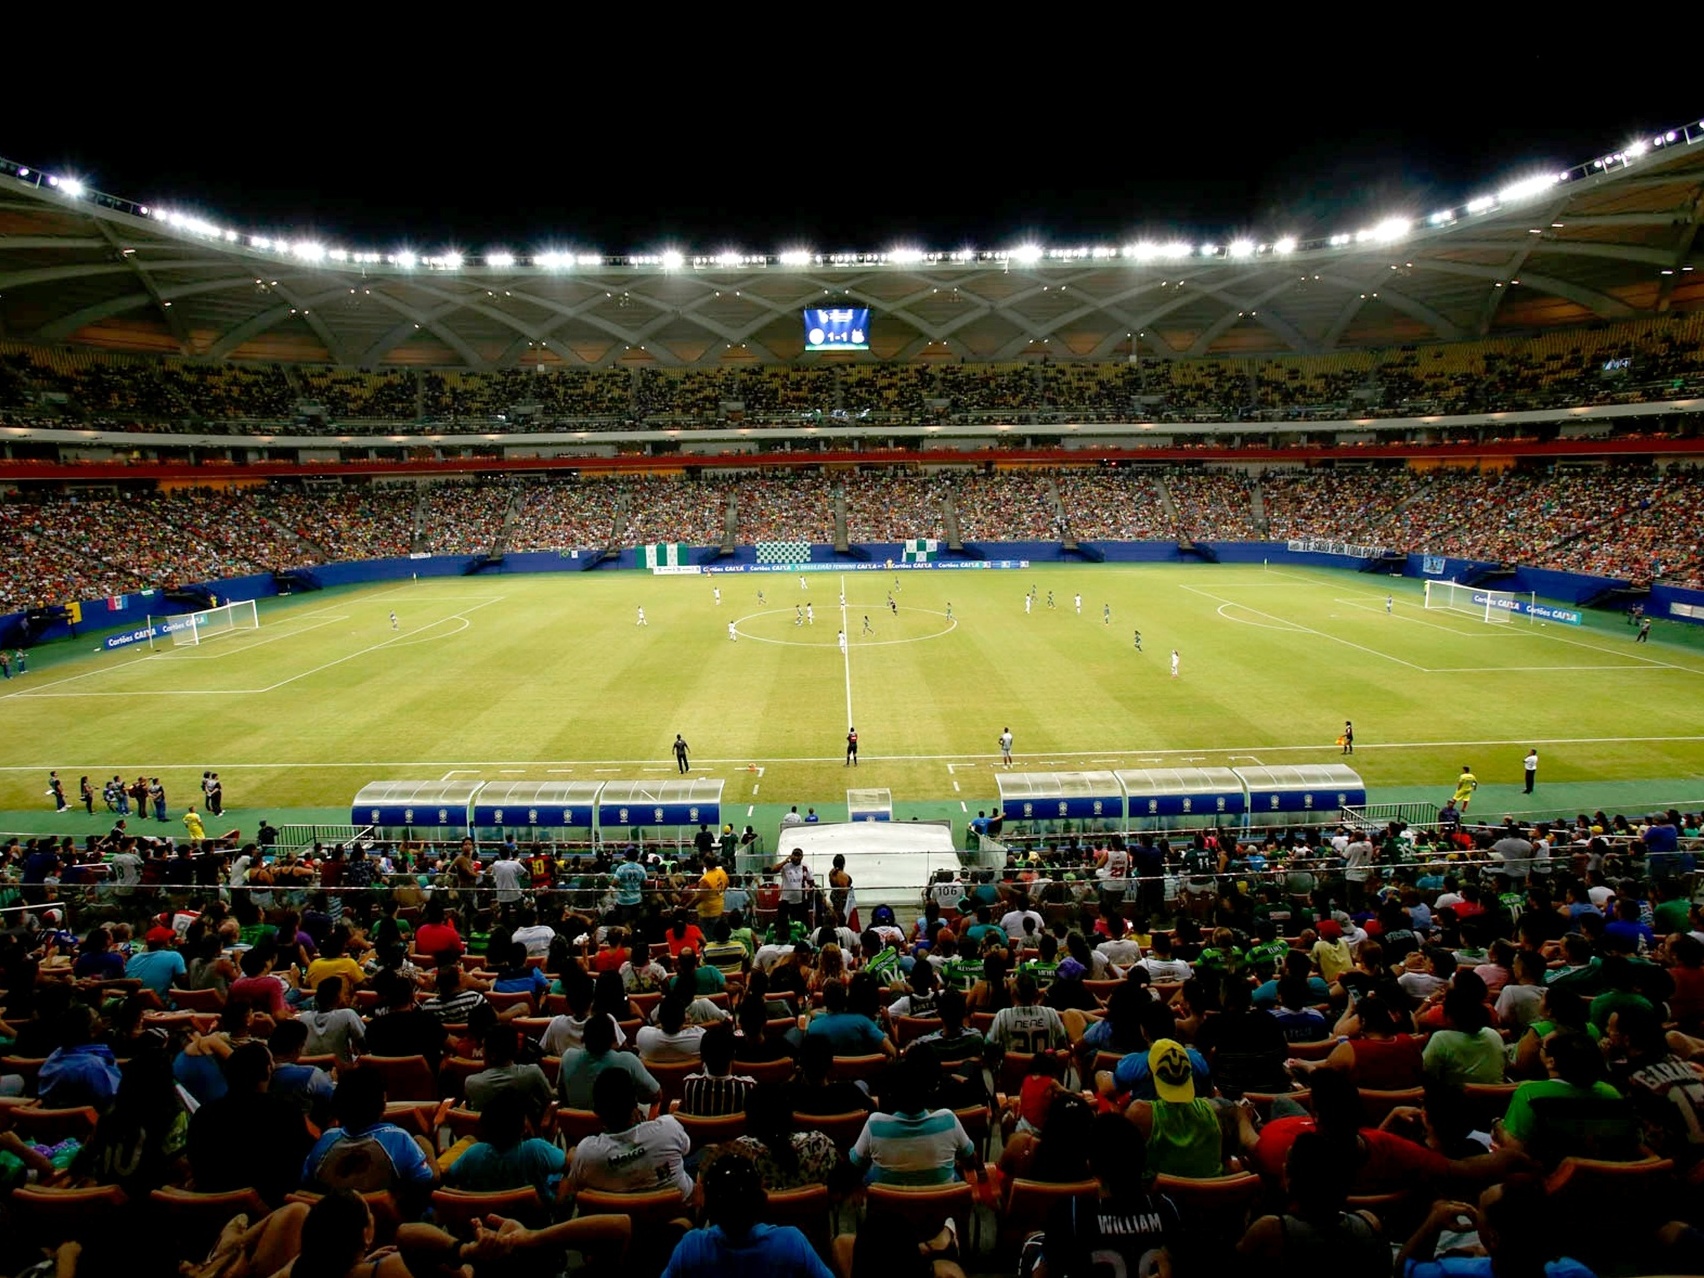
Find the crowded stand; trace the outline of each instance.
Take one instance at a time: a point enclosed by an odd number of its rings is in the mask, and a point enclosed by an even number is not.
[[[180,841],[130,833],[122,815],[108,837],[11,839],[0,862],[0,1178],[8,1195],[0,1263],[19,1265],[66,1239],[57,1273],[239,1273],[346,1273],[367,1247],[394,1245],[373,1272],[428,1274],[450,1255],[485,1274],[523,1249],[554,1273],[571,1250],[597,1271],[733,1274],[733,1255],[763,1272],[854,1275],[897,1263],[942,1278],[971,1273],[1074,1273],[1083,1253],[1187,1277],[1263,1269],[1386,1277],[1699,1273],[1704,1162],[1704,912],[1696,896],[1701,814],[1676,812],[1476,824],[1447,809],[1423,824],[1041,835],[1012,830],[1004,869],[945,870],[891,899],[862,901],[841,863],[820,882],[798,854],[742,858],[757,836],[703,828],[689,846],[282,845],[277,831]],[[138,1249],[136,1230],[164,1218],[174,1227]]]
[[[1690,312],[1653,319],[1471,342],[1347,350],[1316,356],[1162,358],[1146,352],[1133,361],[1061,361],[1045,358],[1019,363],[770,364],[710,369],[617,365],[595,369],[527,366],[489,371],[331,368],[320,365],[197,361],[60,347],[0,346],[0,411],[59,420],[182,427],[225,421],[238,431],[327,431],[345,422],[416,423],[438,430],[543,430],[561,427],[792,425],[841,418],[898,424],[1000,421],[1270,422],[1405,417],[1621,404],[1692,397],[1704,390],[1704,312]]]
[[[1167,539],[1176,535],[1156,486],[1158,477],[1150,471],[1124,470],[1075,470],[1058,472],[1057,487],[1069,535],[1078,541]]]
[[[961,538],[966,541],[1061,541],[1063,530],[1062,517],[1050,477],[1029,472],[998,472],[992,475],[968,475],[955,478],[953,485],[954,505]]]
[[[1269,536],[1277,541],[1303,537],[1323,537],[1371,545],[1379,530],[1386,528],[1403,503],[1416,497],[1438,471],[1416,475],[1406,470],[1355,467],[1351,468],[1297,470],[1263,474],[1260,483]]]
[[[428,553],[475,554],[675,543],[705,547],[724,544],[732,502],[737,544],[790,540],[834,544],[836,493],[844,495],[848,538],[852,543],[947,537],[946,502],[952,503],[964,541],[1243,540],[1325,538],[1404,551],[1694,586],[1704,578],[1704,546],[1691,513],[1704,501],[1704,475],[1691,468],[1622,465],[1542,469],[1360,467],[1267,471],[1256,479],[1228,469],[893,472],[722,473],[711,478],[652,476],[572,481],[532,478],[474,483],[367,485],[321,481],[311,488],[289,483],[114,496],[111,489],[15,495],[0,502],[0,523],[15,561],[0,588],[9,609],[338,562]]]
[[[754,473],[740,476],[733,487],[739,540],[746,545],[765,541],[806,541],[816,544],[833,544],[834,504],[830,481],[824,475],[811,473],[775,474]]]
[[[690,545],[721,545],[726,530],[728,497],[733,481],[688,480],[672,476],[642,476],[626,481],[628,514],[624,540],[635,545],[673,542]]]
[[[939,477],[905,473],[861,473],[847,478],[843,486],[847,534],[849,541],[894,543],[913,538],[945,539],[944,503],[952,499],[949,485]]]
[[[436,484],[429,490],[416,543],[423,552],[431,554],[490,554],[497,548],[511,501],[518,486],[515,481],[501,480],[458,484]]]
[[[577,482],[534,482],[523,487],[516,516],[507,547],[516,552],[583,549],[600,549],[612,543],[617,517],[623,506],[625,486],[613,481],[585,481]]]
[[[408,555],[413,550],[418,489],[412,485],[393,487],[350,485],[323,485],[310,490],[284,485],[270,485],[263,489],[244,492],[253,498],[254,508],[262,517],[294,534],[300,541],[324,551],[324,561],[332,562]]]
[[[1236,541],[1257,540],[1262,536],[1254,515],[1252,480],[1230,472],[1200,470],[1196,471],[1175,471],[1167,475],[1163,482],[1176,512],[1176,523],[1180,538],[1209,541]]]

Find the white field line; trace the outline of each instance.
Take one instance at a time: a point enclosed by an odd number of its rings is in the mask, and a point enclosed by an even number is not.
[[[1182,589],[1219,603],[1238,607],[1248,612],[1317,636],[1418,671],[1424,672],[1424,668],[1413,663],[1369,647],[1351,642],[1326,632],[1313,629],[1285,618],[1243,605],[1194,587],[1185,585]]]
[[[115,762],[105,766],[151,773],[160,769],[204,768],[238,770],[420,768],[442,768],[454,762],[463,770],[485,771],[517,765],[524,769],[568,770],[566,765],[585,768],[597,764],[614,764],[591,769],[604,774],[652,764],[654,759],[553,760],[393,760],[330,762],[291,762],[276,759],[264,762],[207,761],[198,756],[188,761],[149,761]],[[1404,742],[1357,742],[1357,751],[1528,746],[1611,745],[1704,742],[1704,735],[1647,736],[1410,741]],[[1255,747],[1234,747],[1236,754],[1220,753],[1220,748],[1197,745],[1166,750],[1155,756],[1144,751],[1110,752],[1105,746],[1079,751],[1054,751],[1063,760],[1086,760],[1092,756],[1112,754],[1141,763],[1161,763],[1169,759],[1223,757],[1254,758],[1246,751],[1335,753],[1335,747],[1315,741],[1294,745],[1261,744]],[[923,755],[870,755],[871,760],[891,762],[943,762],[964,758],[958,755],[927,754]],[[773,766],[810,763],[841,763],[842,756],[765,757],[765,764]],[[62,766],[62,759],[0,766],[0,772],[42,772]],[[751,758],[703,759],[705,765],[745,766]],[[1203,748],[1214,751],[1210,756],[1198,755]]]
[[[1619,652],[1640,662],[1695,674],[1704,674],[1704,668],[1680,663],[1668,662],[1639,653],[1628,653],[1620,649],[1569,637],[1560,631],[1568,628],[1553,626],[1542,628],[1517,623],[1496,627],[1496,632],[1566,644],[1608,654]],[[1302,583],[1323,586],[1329,584],[1325,579],[1318,579],[1279,569],[1269,569],[1271,575],[1285,577]],[[1382,595],[1389,593],[1363,590],[1362,594],[1369,598],[1377,599],[1382,608]],[[1459,635],[1463,633],[1450,627],[1439,627]]]
[[[248,643],[220,645],[214,652],[203,653],[201,649],[212,640],[204,640],[198,644],[166,649],[151,655],[159,659],[172,662],[191,661],[216,661],[243,654],[271,643],[295,637],[348,619],[348,613],[325,617],[311,625],[302,626],[279,633],[293,618],[281,622],[276,626],[267,628],[271,633]]]
[[[404,646],[451,637],[471,627],[471,621],[459,612],[411,630],[402,631],[392,638],[288,677],[268,686],[238,689],[144,689],[120,691],[67,692],[33,691],[11,694],[18,696],[54,698],[216,696],[253,695],[269,693],[353,659],[394,646]],[[442,636],[423,636],[425,632],[452,621],[461,621],[461,628]],[[500,601],[504,597],[495,597],[464,610],[471,612]],[[102,670],[87,673],[106,673]]]
[[[846,707],[846,719],[850,729],[856,722],[853,712],[852,685],[850,666],[850,647],[848,614],[845,600],[845,578],[842,574],[839,582],[841,603],[840,607],[841,623],[840,630],[845,677]]]

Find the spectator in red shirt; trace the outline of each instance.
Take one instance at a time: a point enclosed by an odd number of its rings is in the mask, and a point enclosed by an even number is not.
[[[678,960],[683,950],[689,949],[700,954],[706,941],[700,928],[691,921],[686,911],[682,910],[677,913],[665,936],[671,959]]]
[[[465,951],[465,945],[452,920],[447,917],[443,904],[438,901],[431,901],[425,906],[424,920],[414,933],[414,943],[418,953],[435,956],[445,953],[451,953],[459,957]]]

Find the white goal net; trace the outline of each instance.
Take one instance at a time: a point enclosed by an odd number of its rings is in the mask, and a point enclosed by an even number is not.
[[[1509,624],[1522,615],[1531,620],[1535,595],[1492,590],[1481,587],[1463,585],[1454,581],[1427,580],[1425,584],[1425,609],[1453,611],[1474,617],[1488,624]]]
[[[258,610],[253,599],[224,605],[190,614],[175,628],[170,631],[170,638],[174,646],[195,646],[228,633],[259,629]]]

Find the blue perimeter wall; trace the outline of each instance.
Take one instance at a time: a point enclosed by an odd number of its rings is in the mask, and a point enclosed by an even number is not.
[[[323,587],[470,575],[481,556],[399,557],[321,565],[301,572]],[[1490,583],[1494,589],[1536,594],[1544,599],[1575,605],[1613,588],[1631,588],[1628,581],[1535,568],[1520,568]],[[641,568],[640,552],[630,548],[592,565],[593,552],[515,552],[479,570],[479,576]],[[196,610],[196,605],[170,603],[157,591],[153,596],[127,595],[124,608],[109,611],[106,599],[83,600],[80,634],[87,636],[146,625],[146,618],[179,615]],[[1222,563],[1266,563],[1359,570],[1367,561],[1349,556],[1290,551],[1284,542],[1202,542]],[[950,564],[984,560],[1023,560],[1034,564],[1084,561],[1052,542],[967,543],[965,553],[938,552],[937,562]],[[1082,543],[1111,563],[1201,562],[1200,555],[1186,553],[1173,541]],[[849,571],[903,561],[900,542],[858,544],[850,555],[838,555],[827,545],[812,546],[812,564],[842,566]],[[274,575],[268,573],[199,584],[223,603],[278,596]],[[1652,617],[1704,624],[1704,619],[1672,615],[1669,605],[1676,602],[1704,609],[1704,591],[1653,585],[1645,608]],[[723,568],[757,567],[755,547],[743,546],[726,556],[715,547],[682,547],[682,564]],[[1493,563],[1447,558],[1440,573],[1424,573],[1425,555],[1408,554],[1402,576],[1417,579],[1453,579],[1473,571],[1498,567]],[[11,648],[21,643],[23,612],[0,615],[0,644]],[[73,637],[69,626],[58,622],[37,639],[37,643]]]

